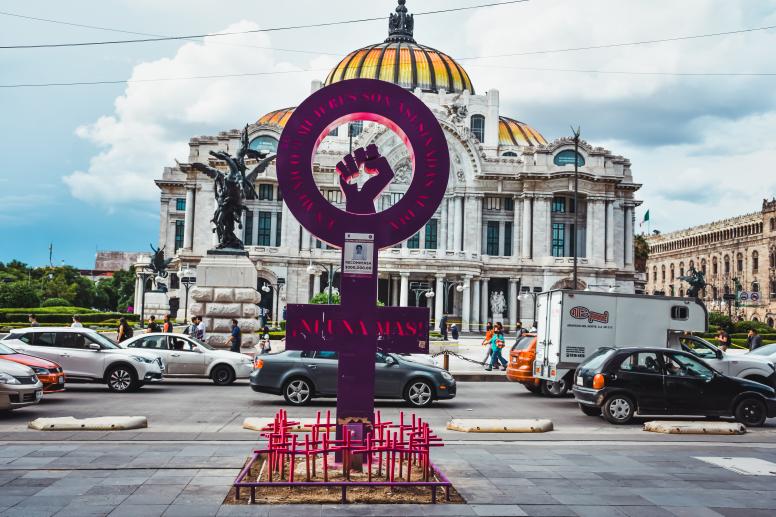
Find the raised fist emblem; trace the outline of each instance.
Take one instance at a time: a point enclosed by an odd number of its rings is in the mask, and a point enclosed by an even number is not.
[[[346,198],[346,211],[358,214],[370,214],[375,213],[374,201],[391,181],[395,175],[385,158],[380,155],[378,148],[375,144],[371,144],[364,148],[359,148],[344,157],[336,166],[337,171],[340,176],[340,186]],[[360,190],[355,180],[359,176],[362,165],[365,172],[373,177],[366,181]]]

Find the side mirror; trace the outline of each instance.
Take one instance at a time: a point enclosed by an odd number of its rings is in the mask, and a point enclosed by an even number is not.
[[[395,365],[397,363],[395,359],[391,356],[390,355],[386,355],[385,360],[386,365],[390,367],[391,366]]]
[[[101,350],[101,346],[99,344],[95,343],[89,343],[88,345],[88,349],[96,351],[100,351]]]

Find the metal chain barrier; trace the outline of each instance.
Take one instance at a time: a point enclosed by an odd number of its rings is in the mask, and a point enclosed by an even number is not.
[[[482,362],[474,360],[453,352],[447,351],[444,351],[431,355],[431,357],[436,357],[444,355],[445,356],[453,356],[468,362],[476,364],[483,366],[486,366],[491,363]],[[447,358],[445,358],[445,363],[447,363]],[[444,368],[447,369],[449,368]]]

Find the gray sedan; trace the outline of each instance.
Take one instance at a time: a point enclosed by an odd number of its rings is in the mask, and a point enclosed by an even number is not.
[[[336,352],[311,352],[287,351],[281,353],[257,356],[254,365],[255,369],[250,376],[250,383],[253,390],[259,392],[282,395],[289,404],[299,406],[308,404],[313,397],[336,397],[338,363]],[[456,392],[456,383],[451,374],[440,368],[415,362],[394,354],[376,353],[375,398],[390,399],[405,399],[409,405],[416,407],[429,406],[434,400],[455,398]]]

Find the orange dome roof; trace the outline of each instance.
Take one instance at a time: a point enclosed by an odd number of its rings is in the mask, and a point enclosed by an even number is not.
[[[296,107],[290,107],[269,112],[258,119],[256,123],[258,125],[274,125],[283,128]]]
[[[409,90],[420,89],[434,92],[444,89],[448,92],[459,93],[465,91],[475,94],[474,89],[468,74],[454,59],[442,52],[417,43],[413,38],[414,19],[412,15],[408,14],[403,0],[400,0],[395,14],[389,16],[389,36],[384,42],[364,47],[348,54],[329,73],[325,81],[326,85],[345,80],[357,78],[378,79],[394,83]]]
[[[540,145],[546,145],[547,141],[537,130],[522,122],[503,116],[499,116],[499,145],[512,146],[528,146],[532,147]]]

